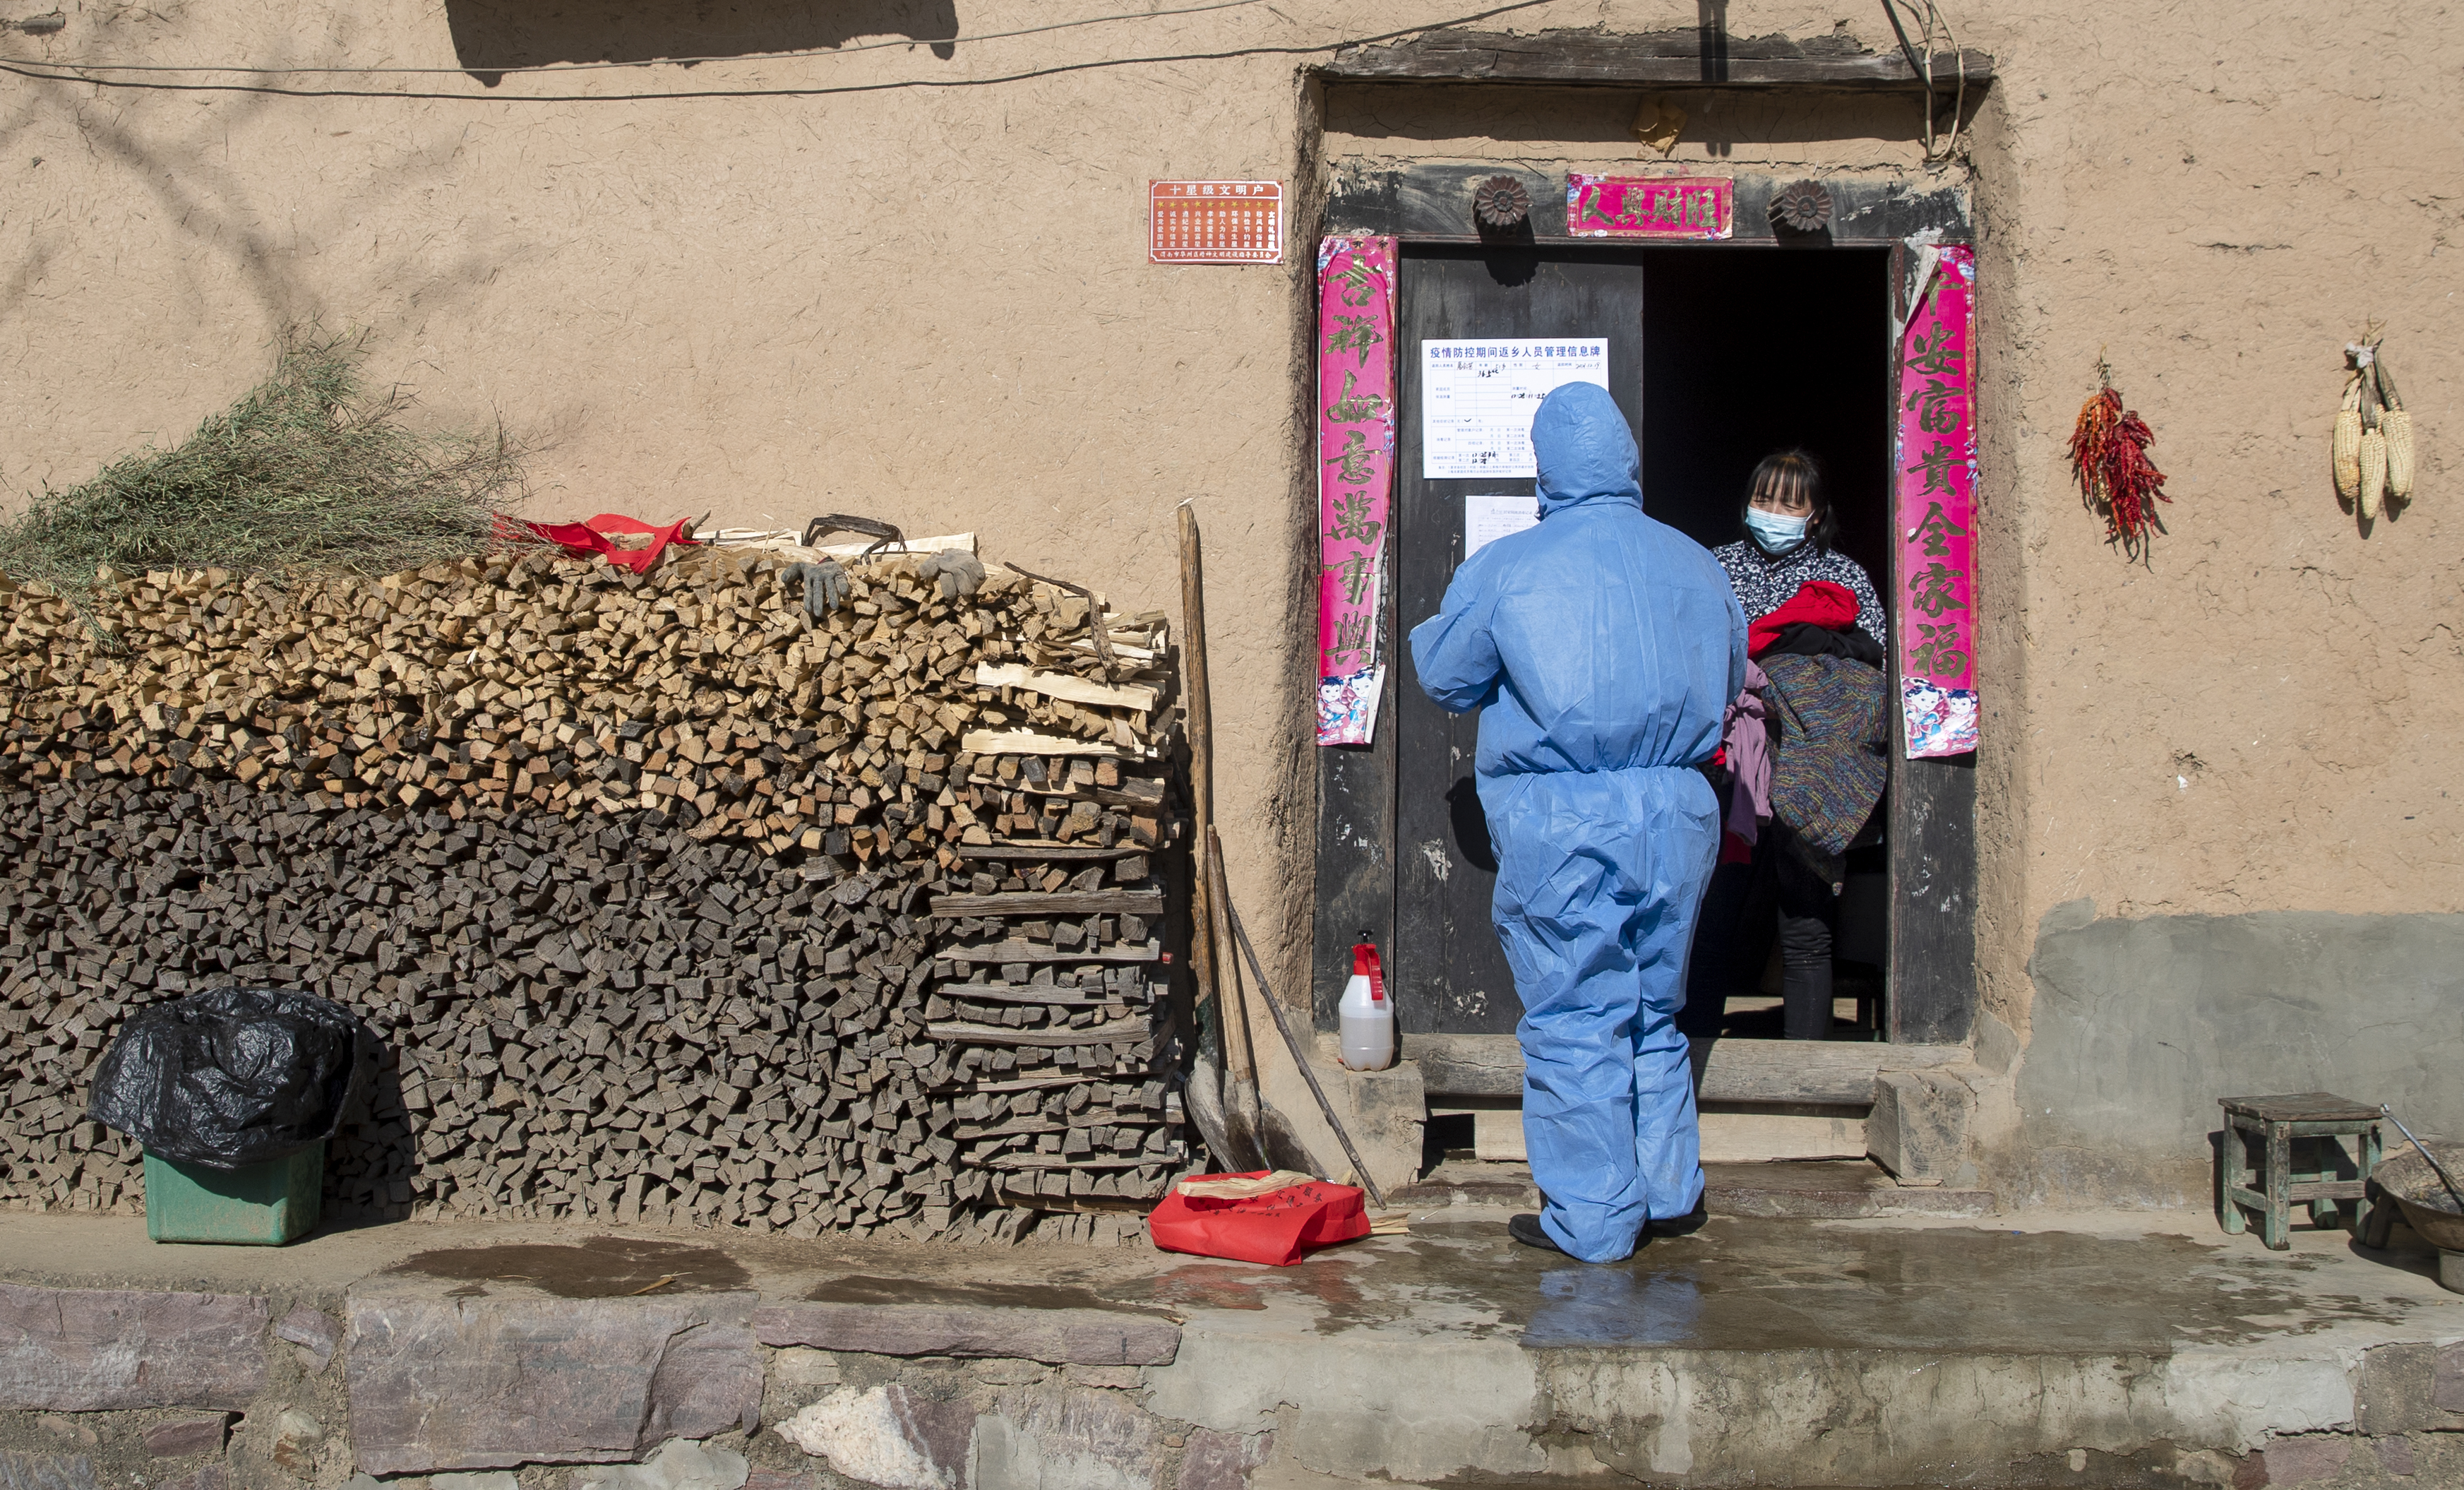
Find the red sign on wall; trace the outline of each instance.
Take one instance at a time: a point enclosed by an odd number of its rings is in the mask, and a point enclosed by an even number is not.
[[[1579,237],[1689,239],[1727,239],[1733,229],[1734,182],[1729,178],[1679,176],[1628,178],[1574,173],[1569,175],[1567,205],[1568,234]]]
[[[1278,263],[1282,261],[1284,230],[1280,183],[1271,181],[1155,181],[1150,183],[1150,261],[1157,263]]]

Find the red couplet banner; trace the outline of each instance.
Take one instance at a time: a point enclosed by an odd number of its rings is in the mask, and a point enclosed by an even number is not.
[[[1320,537],[1318,744],[1369,744],[1383,680],[1378,618],[1396,447],[1396,289],[1398,246],[1393,237],[1350,236],[1324,238],[1318,252],[1317,385]]]
[[[1902,685],[1906,754],[1911,759],[1948,757],[1977,749],[1979,723],[1974,654],[1974,540],[1978,472],[1975,406],[1974,257],[1969,246],[1946,246],[1920,250],[1917,298],[1900,337],[1895,508],[1899,550],[1892,621],[1902,639]]]

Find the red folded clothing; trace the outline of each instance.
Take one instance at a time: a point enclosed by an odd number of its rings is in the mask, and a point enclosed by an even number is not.
[[[1829,630],[1844,630],[1856,624],[1859,604],[1849,589],[1832,582],[1811,581],[1801,585],[1796,593],[1773,611],[1749,624],[1749,657],[1759,658],[1779,640],[1782,630],[1790,624],[1808,623]]]

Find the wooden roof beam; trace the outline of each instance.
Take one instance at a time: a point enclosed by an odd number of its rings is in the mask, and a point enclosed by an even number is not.
[[[1616,33],[1599,29],[1548,31],[1529,35],[1444,28],[1399,42],[1343,49],[1318,70],[1323,78],[1341,81],[1496,83],[1667,88],[1786,88],[1911,93],[1926,87],[1902,53],[1863,51],[1846,37],[1828,35],[1802,41],[1779,34],[1748,38],[1688,29],[1639,34]],[[1971,89],[1991,81],[1993,60],[1989,54],[1970,50],[1934,55],[1934,91],[1950,92],[1964,78]]]

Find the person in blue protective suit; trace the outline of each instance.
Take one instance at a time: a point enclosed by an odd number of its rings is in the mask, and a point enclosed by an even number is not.
[[[1700,545],[1642,512],[1639,449],[1622,414],[1603,389],[1576,383],[1549,393],[1532,422],[1540,523],[1484,546],[1458,568],[1439,612],[1410,634],[1420,686],[1449,712],[1480,708],[1477,784],[1499,864],[1491,915],[1526,1012],[1517,1029],[1525,1059],[1524,1134],[1544,1213],[1513,1218],[1515,1239],[1596,1262],[1629,1256],[1644,1230],[1676,1231],[1698,1219],[1703,1185],[1687,1043],[1673,1022],[1683,1002],[1685,962],[1720,838],[1716,796],[1697,767],[1719,746],[1724,707],[1744,685],[1747,624],[1721,566]]]

